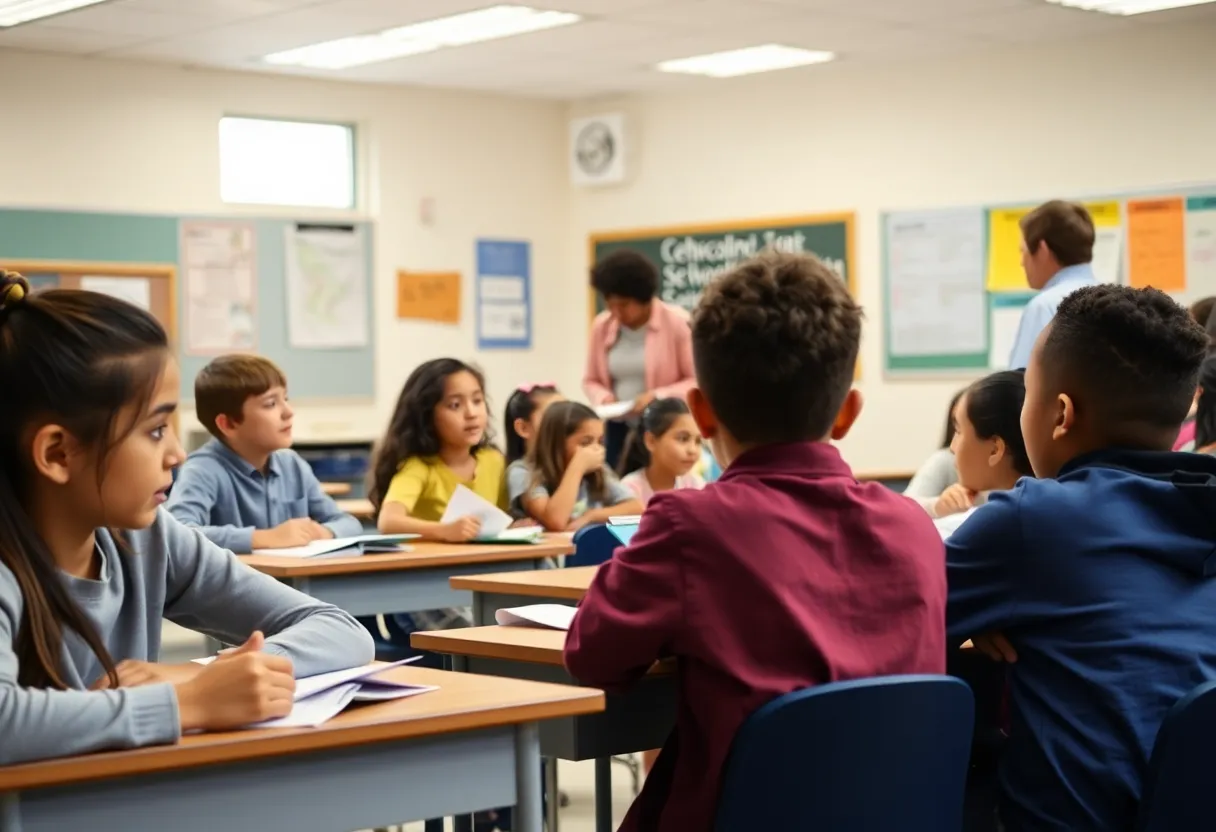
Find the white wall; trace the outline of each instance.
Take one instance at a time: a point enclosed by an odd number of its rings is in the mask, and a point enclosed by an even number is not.
[[[220,214],[240,211],[219,200],[217,123],[224,114],[278,116],[356,122],[363,145],[365,214],[378,223],[375,272],[376,402],[353,405],[302,405],[297,420],[297,437],[374,437],[382,432],[406,374],[422,360],[448,354],[477,360],[488,372],[491,394],[499,409],[516,380],[554,379],[573,389],[577,382],[578,363],[570,360],[568,303],[585,304],[581,280],[563,296],[569,234],[564,210],[568,195],[564,160],[564,106],[554,103],[456,93],[197,71],[162,65],[79,60],[7,51],[0,56],[0,206],[139,212]],[[472,284],[475,239],[481,235],[533,241],[534,347],[530,352],[475,353]],[[395,316],[395,271],[399,268],[461,270],[465,278],[462,328],[398,321]],[[425,196],[435,199],[437,222],[430,228],[419,223],[419,201]],[[581,342],[584,323],[580,318],[574,325]],[[259,207],[247,213],[274,213]]]
[[[1069,43],[874,67],[837,65],[717,83],[702,94],[590,102],[570,107],[572,116],[623,108],[637,130],[636,180],[609,191],[576,190],[571,207],[573,235],[582,241],[590,231],[847,210],[858,211],[859,291],[867,314],[861,384],[868,406],[844,449],[856,470],[915,468],[941,436],[948,399],[964,381],[885,381],[882,376],[879,213],[884,210],[983,204],[1216,181],[1216,29],[1151,27],[1133,38]],[[572,249],[570,272],[585,264],[586,246]]]

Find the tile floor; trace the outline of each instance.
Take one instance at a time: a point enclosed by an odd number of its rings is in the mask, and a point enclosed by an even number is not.
[[[560,761],[559,766],[559,787],[569,798],[569,805],[560,811],[560,832],[594,832],[594,763],[590,761],[579,763]],[[184,661],[203,655],[205,651],[202,638],[169,622],[164,623],[162,659],[168,661]],[[613,788],[614,822],[619,824],[633,798],[631,777],[623,766],[613,765]],[[423,822],[405,824],[403,832],[423,832]],[[451,830],[450,820],[446,830]]]

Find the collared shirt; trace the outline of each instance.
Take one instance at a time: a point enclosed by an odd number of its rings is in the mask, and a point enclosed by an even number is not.
[[[657,658],[675,656],[681,676],[676,728],[620,829],[624,831],[699,832],[711,829],[723,770],[737,729],[752,711],[776,697],[810,685],[887,674],[943,673],[945,669],[945,549],[931,521],[915,503],[876,483],[858,483],[836,449],[825,442],[758,447],[738,457],[711,488],[664,491],[653,496],[631,543],[601,566],[568,632],[564,654],[566,668],[584,684],[615,690],[640,680]]]
[[[688,313],[681,308],[656,299],[653,303],[651,315],[644,329],[644,392],[651,391],[659,398],[674,397],[683,398],[695,382],[691,343],[691,331]],[[588,401],[594,406],[625,399],[616,393],[608,354],[621,337],[621,325],[608,311],[599,315],[593,323],[583,384]]]
[[[219,440],[213,439],[188,457],[181,468],[166,507],[183,524],[200,528],[207,537],[218,545],[240,554],[252,551],[252,537],[255,530],[271,529],[289,520],[308,517],[327,527],[337,537],[356,536],[364,531],[359,520],[341,511],[334,500],[325,493],[308,463],[295,452],[289,449],[272,452],[264,474]]]
[[[1078,289],[1098,283],[1090,263],[1064,267],[1052,277],[1026,307],[1021,318],[1014,346],[1010,355],[1009,369],[1026,369],[1035,342],[1042,331],[1053,319],[1060,304],[1066,297]]]

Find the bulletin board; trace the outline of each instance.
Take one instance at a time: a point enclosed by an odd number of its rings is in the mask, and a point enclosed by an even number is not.
[[[1015,204],[893,212],[882,214],[884,354],[884,373],[888,376],[925,375],[974,375],[1006,366],[1023,308],[1035,296],[1025,280],[1020,257],[1020,219],[1044,199]],[[1108,195],[1078,199],[1094,217],[1096,235],[1093,268],[1100,281],[1161,289],[1185,304],[1216,292],[1216,189],[1216,185],[1170,188],[1136,194]]]
[[[255,238],[255,351],[280,364],[289,379],[291,393],[296,400],[363,400],[375,396],[375,335],[372,311],[374,246],[373,229],[370,223],[352,223],[337,228],[352,231],[363,256],[361,274],[346,276],[346,282],[359,281],[353,294],[362,309],[365,344],[311,350],[293,347],[288,335],[287,244],[292,230],[304,227],[305,220],[234,217],[203,217],[0,209],[0,266],[18,269],[29,276],[34,288],[55,284],[54,274],[65,287],[85,274],[79,270],[86,266],[100,276],[144,275],[153,277],[153,313],[166,297],[171,318],[167,330],[176,340],[182,368],[182,400],[193,400],[193,378],[211,357],[184,353],[179,337],[184,328],[181,228],[185,224],[201,222],[249,226]],[[309,229],[330,227],[312,224]]]

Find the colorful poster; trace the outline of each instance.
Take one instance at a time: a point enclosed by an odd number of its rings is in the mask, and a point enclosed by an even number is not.
[[[1151,286],[1165,292],[1181,292],[1186,290],[1186,260],[1185,203],[1181,196],[1161,199],[1129,200],[1127,204],[1128,216],[1129,282],[1131,286],[1139,288]]]
[[[532,318],[530,284],[530,243],[519,241],[478,240],[476,246],[477,276],[476,280],[477,328],[478,349],[530,349],[532,342]]]
[[[1029,213],[1032,208],[1012,208],[1008,209],[993,209],[988,212],[988,258],[986,288],[992,292],[1023,291],[1029,289],[1022,265],[1021,254],[1022,235],[1020,225],[1021,219]]]
[[[1194,298],[1216,294],[1216,195],[1188,198],[1186,220],[1186,265],[1189,294]]]
[[[461,311],[461,276],[459,272],[414,272],[399,270],[397,274],[397,318],[453,324],[459,324]]]

